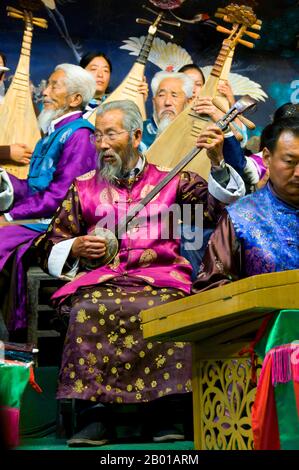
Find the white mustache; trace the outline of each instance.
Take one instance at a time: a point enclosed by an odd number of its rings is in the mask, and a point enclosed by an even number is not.
[[[101,160],[105,157],[112,157],[117,158],[118,156],[118,154],[110,150],[106,150],[108,151],[100,152],[99,157],[100,155],[100,160]]]

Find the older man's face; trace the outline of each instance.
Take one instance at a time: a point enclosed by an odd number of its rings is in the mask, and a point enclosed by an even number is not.
[[[160,82],[160,84],[156,94],[153,100],[155,115],[158,124],[162,119],[167,118],[172,121],[184,108],[188,102],[188,98],[183,90],[183,84],[181,80],[177,78],[166,78]]]
[[[140,130],[133,132],[132,135],[124,128],[124,115],[122,110],[118,109],[107,111],[102,115],[96,117],[95,141],[96,148],[99,156],[99,160],[102,176],[108,180],[113,180],[113,177],[121,177],[124,172],[133,168],[139,158],[137,150],[141,140],[141,134]]]
[[[67,90],[65,83],[65,72],[62,70],[56,70],[49,78],[47,86],[43,93],[43,97],[44,109],[56,111],[60,109],[68,109],[70,102],[70,96]]]

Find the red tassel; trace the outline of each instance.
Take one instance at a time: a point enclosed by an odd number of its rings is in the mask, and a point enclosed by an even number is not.
[[[251,380],[255,385],[257,382],[257,374],[256,372],[257,368],[257,364],[258,358],[255,352],[255,347],[257,343],[261,340],[265,333],[268,326],[269,321],[273,318],[273,314],[268,314],[264,319],[259,329],[258,330],[254,339],[249,345],[248,347],[245,347],[241,349],[238,354],[241,356],[245,354],[249,354],[250,355],[251,365]]]
[[[42,393],[42,390],[39,385],[35,382],[34,371],[32,366],[31,365],[30,370],[29,382],[34,390],[39,393]]]

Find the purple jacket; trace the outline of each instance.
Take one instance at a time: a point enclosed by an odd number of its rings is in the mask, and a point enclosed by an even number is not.
[[[85,127],[74,132],[66,142],[51,183],[46,190],[32,194],[26,180],[22,180],[12,175],[9,175],[14,188],[14,203],[13,207],[9,212],[13,219],[44,218],[50,218],[53,214],[66,194],[70,185],[75,178],[95,168],[97,159],[95,147],[90,141],[90,137],[91,131]],[[78,113],[65,118],[59,122],[55,128],[59,128],[67,123],[79,118],[82,115]]]

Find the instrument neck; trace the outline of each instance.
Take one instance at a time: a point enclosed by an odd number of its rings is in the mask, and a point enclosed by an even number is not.
[[[226,60],[230,51],[230,49],[229,44],[228,44],[224,41],[222,45],[221,49],[213,66],[211,73],[211,75],[218,78],[220,77]]]
[[[194,147],[173,169],[169,172],[165,178],[161,181],[136,205],[129,210],[126,216],[118,225],[117,230],[119,240],[127,230],[127,226],[138,213],[159,193],[179,172],[202,150],[198,147]]]
[[[148,59],[149,55],[153,42],[155,36],[154,35],[149,33],[146,37],[142,46],[136,62],[140,64],[145,65]]]

